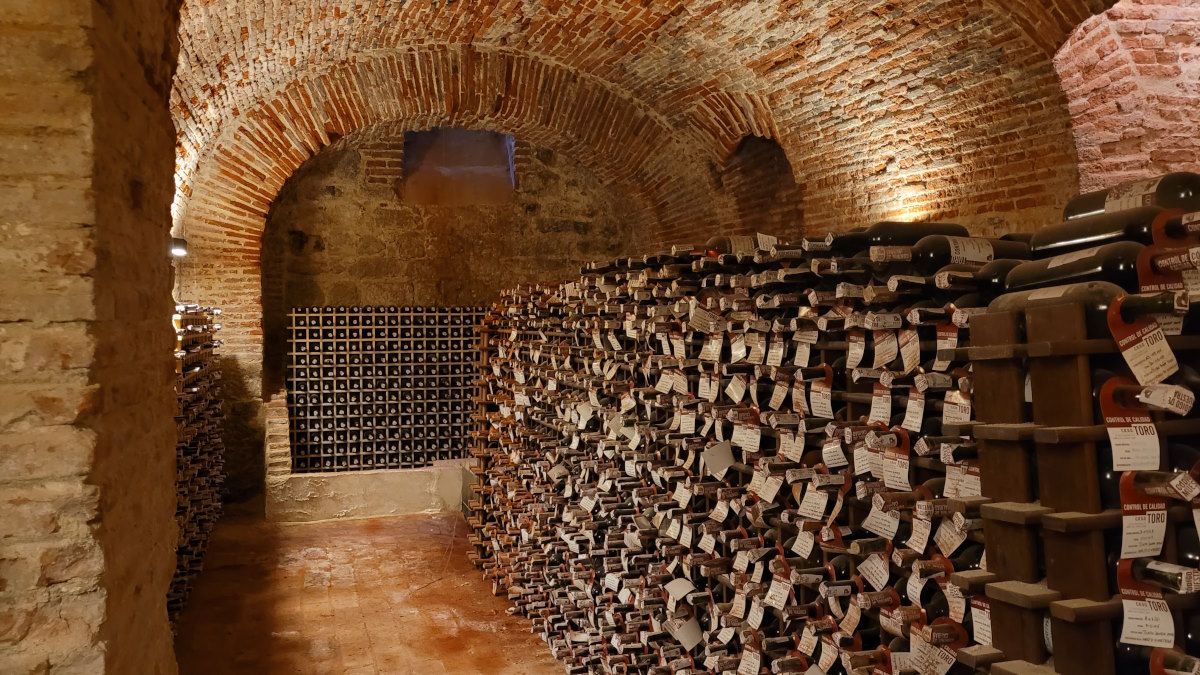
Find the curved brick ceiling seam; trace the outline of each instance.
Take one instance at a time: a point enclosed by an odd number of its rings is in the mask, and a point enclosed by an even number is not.
[[[761,99],[748,94],[731,94],[722,99],[724,124],[721,128],[724,138],[718,141],[678,130],[641,102],[627,97],[606,82],[533,55],[504,50],[481,51],[467,46],[437,45],[424,50],[410,48],[395,52],[363,54],[331,67],[332,71],[390,58],[414,57],[413,68],[405,72],[418,85],[432,78],[438,98],[447,97],[448,78],[434,76],[427,58],[450,58],[467,65],[480,59],[504,58],[533,63],[526,71],[551,73],[543,79],[556,88],[569,81],[586,83],[584,104],[599,100],[610,106],[621,103],[622,113],[607,118],[596,128],[617,139],[620,125],[633,121],[638,126],[634,134],[662,138],[683,134],[693,141],[680,144],[684,155],[698,155],[707,148],[722,148],[718,157],[708,156],[705,161],[721,162],[740,138],[749,133],[770,136],[775,133],[768,106]],[[186,211],[196,179],[196,168],[210,156],[221,143],[244,128],[246,120],[263,107],[279,106],[279,99],[292,99],[289,111],[298,116],[311,101],[298,102],[288,95],[289,91],[326,77],[330,71],[292,81],[281,91],[266,95],[248,109],[236,109],[237,114],[215,139],[208,139],[205,128],[187,122],[194,117],[177,101],[177,115],[184,118],[180,121],[176,179],[178,188],[173,212],[178,223]],[[580,113],[579,101],[561,98],[547,102],[544,116],[557,115],[556,107],[567,106],[572,114]],[[470,98],[479,95],[470,88],[479,84],[462,77],[455,82],[456,99]],[[360,108],[356,106],[346,110],[353,116]],[[728,114],[734,106],[738,108],[737,114]],[[579,135],[586,135],[589,130],[579,130]],[[328,145],[328,138],[322,138],[322,145]],[[729,101],[738,101],[741,105],[735,106]]]
[[[673,56],[680,48],[663,49],[653,44],[655,35],[675,33],[671,23],[689,15],[684,3],[649,3],[644,8],[610,7],[598,2],[595,11],[608,13],[601,22],[590,20],[591,14],[567,12],[568,3],[555,3],[535,21],[520,17],[502,22],[515,8],[538,3],[491,3],[495,7],[479,9],[484,3],[458,3],[455,14],[434,8],[420,16],[420,3],[355,4],[356,15],[343,3],[320,13],[298,2],[293,13],[272,13],[275,5],[259,2],[186,4],[181,39],[180,69],[172,99],[180,131],[180,167],[185,180],[203,152],[203,146],[220,133],[221,127],[269,90],[285,86],[292,78],[320,68],[323,62],[354,57],[378,48],[397,49],[430,43],[430,37],[457,35],[476,47],[526,45],[542,57],[597,77],[629,97],[628,91],[603,75],[644,75],[633,85],[643,90],[660,89],[673,74],[660,68],[665,64],[678,73],[687,68],[721,63],[715,54],[702,58],[694,50]],[[624,45],[655,50],[642,59],[642,66],[624,64]],[[563,34],[608,36],[605,49],[558,37]],[[349,22],[348,16],[369,16],[391,30],[383,31],[369,21]],[[660,111],[647,107],[653,114],[663,116]]]
[[[406,119],[414,129],[446,123],[509,132],[571,153],[608,181],[619,180],[632,192],[642,191],[648,208],[662,223],[694,218],[713,223],[719,212],[701,162],[692,162],[692,170],[684,169],[689,149],[606,90],[587,86],[588,81],[560,71],[543,72],[552,87],[527,90],[545,66],[537,61],[516,60],[504,54],[461,52],[437,52],[427,58],[408,52],[370,61],[355,61],[315,78],[303,80],[241,116],[237,126],[228,128],[196,175],[193,197],[183,218],[189,238],[222,240],[231,231],[235,237],[213,246],[253,247],[251,234],[261,230],[262,220],[274,196],[295,168],[330,142],[331,136],[346,136],[372,124]],[[585,124],[588,115],[603,121],[596,126]],[[447,86],[460,85],[451,93]]]
[[[871,127],[891,125],[890,117],[938,129],[949,112],[972,111],[1002,132],[1009,123],[993,112],[992,83],[1018,102],[1055,97],[1038,75],[1030,92],[1020,90],[1025,84],[961,54],[994,53],[998,39],[991,33],[967,33],[982,28],[1006,33],[1007,55],[1032,63],[1037,72],[1048,72],[1046,51],[1060,44],[1076,20],[1112,3],[1108,0],[976,0],[980,4],[945,0],[925,0],[903,3],[874,0],[763,2],[654,2],[635,7],[614,3],[517,2],[463,3],[435,8],[419,3],[341,4],[319,10],[297,1],[291,11],[275,12],[272,3],[226,1],[187,7],[181,32],[181,60],[175,99],[192,121],[181,121],[181,160],[194,163],[213,144],[214,130],[253,107],[271,83],[320,68],[328,61],[379,45],[395,48],[430,39],[528,51],[633,94],[655,115],[666,116],[681,138],[692,140],[698,151],[722,159],[745,132],[780,138],[801,181],[814,154],[794,154],[833,132],[850,134],[837,142],[850,156],[816,164],[816,195],[839,172],[868,176],[881,162],[870,154],[887,149],[879,140],[893,135]],[[957,92],[928,91],[928,79],[943,76],[936,64],[946,54],[988,86],[957,83]],[[906,168],[921,151],[902,141],[882,165]],[[948,158],[935,158],[930,164],[933,182],[943,179]],[[920,80],[912,92],[880,91],[882,82],[907,87],[914,77]],[[978,136],[981,124],[968,121],[968,131]],[[962,91],[979,96],[978,101],[963,100]],[[934,144],[932,154],[953,154]],[[922,178],[919,168],[901,177]]]

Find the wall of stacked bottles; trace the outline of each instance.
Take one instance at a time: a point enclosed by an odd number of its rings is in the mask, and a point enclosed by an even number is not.
[[[908,673],[1197,673],[1200,633],[1196,605],[1200,456],[1182,442],[1200,430],[1191,414],[1198,341],[1187,310],[1200,254],[1200,218],[1172,207],[1200,210],[1200,175],[1193,179],[1192,199],[1172,199],[1171,178],[1073,199],[1063,224],[995,239],[974,238],[955,224],[888,223],[786,245],[766,236],[720,238],[654,255],[586,266],[577,282],[508,291],[486,319],[482,406],[472,447],[478,480],[468,507],[474,561],[567,665],[567,672]]]
[[[478,307],[316,307],[294,308],[290,315],[287,387],[293,472],[320,472],[421,467],[438,459],[463,458],[471,423],[478,351],[475,329],[485,310]]]
[[[216,352],[221,343],[217,338],[220,310],[196,305],[177,305],[174,322],[177,338],[176,344],[177,440],[176,518],[179,530],[176,570],[168,594],[168,610],[173,624],[184,605],[194,578],[199,572],[212,528],[221,513],[221,496],[224,479],[224,449],[221,430],[220,372]]]

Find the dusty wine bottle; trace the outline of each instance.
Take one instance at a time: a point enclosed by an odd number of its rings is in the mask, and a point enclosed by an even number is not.
[[[1200,210],[1200,175],[1188,172],[1172,172],[1148,179],[1125,182],[1107,189],[1082,194],[1070,200],[1064,209],[1064,218],[1068,220],[1106,212],[1117,212],[1143,206],[1154,206],[1192,211]]]

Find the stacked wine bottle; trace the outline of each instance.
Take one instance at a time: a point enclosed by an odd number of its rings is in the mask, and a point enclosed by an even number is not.
[[[475,330],[484,309],[475,307],[314,307],[294,309],[290,314],[290,329],[287,386],[293,472],[320,472],[421,467],[440,459],[463,458],[470,428],[479,352]]]
[[[468,507],[475,562],[567,665],[567,672],[914,673],[1022,672],[1021,659],[1066,673],[1193,672],[1190,620],[1196,570],[1195,527],[1185,506],[1195,495],[1196,458],[1179,436],[1189,433],[1196,343],[1188,313],[1200,220],[1177,207],[1200,211],[1200,177],[1183,173],[1077,198],[1068,206],[1066,222],[1021,235],[977,239],[957,224],[890,222],[786,245],[770,237],[723,237],[653,255],[588,265],[577,282],[507,291],[486,320],[483,394],[472,451],[479,479]],[[1141,437],[1156,430],[1154,462]]]
[[[176,520],[179,530],[176,568],[168,593],[168,611],[173,624],[185,604],[195,577],[200,571],[212,528],[221,513],[221,499],[224,480],[224,448],[221,434],[222,412],[220,397],[220,373],[216,351],[221,343],[218,338],[220,310],[196,305],[177,305],[173,321],[176,334],[175,358],[177,406],[176,415],[177,435],[176,458]]]

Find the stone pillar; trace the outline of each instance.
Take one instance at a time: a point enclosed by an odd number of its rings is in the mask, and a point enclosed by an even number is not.
[[[1086,192],[1170,171],[1200,171],[1200,139],[1195,132],[1200,123],[1200,27],[1200,5],[1176,0],[1121,0],[1112,8],[1081,23],[1053,59],[1068,102],[1079,160],[1080,190]]]
[[[176,672],[165,605],[167,587],[174,567],[174,421],[169,242],[174,136],[167,103],[175,63],[178,2],[55,0],[7,3],[0,32],[0,108],[5,111],[0,133],[0,334],[0,673],[172,673]]]

